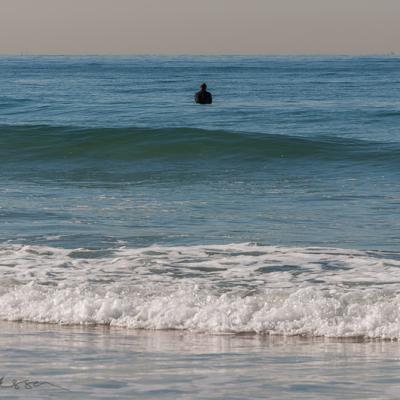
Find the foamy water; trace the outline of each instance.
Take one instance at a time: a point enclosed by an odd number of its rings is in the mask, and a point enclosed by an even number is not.
[[[246,244],[166,247],[155,245],[141,249],[123,248],[109,250],[107,255],[84,249],[70,250],[41,246],[3,244],[0,248],[0,260],[2,279],[0,290],[0,316],[3,320],[45,322],[68,324],[100,324],[132,328],[165,330],[169,329],[211,333],[246,333],[339,337],[400,338],[400,285],[398,273],[400,262],[397,254],[392,254],[323,248],[295,248]]]

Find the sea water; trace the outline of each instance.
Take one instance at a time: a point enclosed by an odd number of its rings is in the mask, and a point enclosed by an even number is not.
[[[0,396],[27,396],[6,385],[7,379],[30,378],[41,357],[50,357],[62,339],[69,350],[82,341],[97,357],[87,358],[77,370],[75,387],[65,367],[78,361],[61,352],[58,362],[64,365],[53,384],[68,384],[74,391],[56,395],[67,398],[113,398],[112,382],[118,382],[121,398],[278,398],[280,388],[285,387],[283,398],[354,398],[392,398],[393,379],[384,372],[392,365],[399,368],[397,342],[375,345],[364,342],[400,339],[400,58],[392,57],[26,57],[0,57],[0,316],[2,349],[1,374],[6,376]],[[230,384],[217,390],[205,372],[196,369],[201,363],[221,374],[221,385],[225,385],[231,361],[237,354],[242,364]],[[358,386],[357,366],[369,361],[380,378],[363,392]],[[330,362],[346,353],[355,364],[339,364],[348,376],[348,391],[344,390]],[[215,98],[212,106],[194,105],[193,95],[204,80]],[[155,375],[166,372],[168,380],[149,376],[139,388],[131,376],[139,374],[147,360]],[[94,390],[81,376],[84,367],[104,377],[104,382]],[[106,364],[121,365],[108,373],[97,371],[107,348],[126,349],[131,358],[116,350],[108,354]],[[308,363],[319,362],[325,351],[327,355],[317,369],[333,377],[320,386],[316,369],[304,376]],[[44,385],[30,389],[41,398],[57,388]],[[182,366],[168,372],[151,357]],[[51,380],[51,367],[32,379]],[[253,375],[255,362],[270,378]],[[198,376],[203,384],[186,386]],[[97,344],[86,340],[93,334]]]

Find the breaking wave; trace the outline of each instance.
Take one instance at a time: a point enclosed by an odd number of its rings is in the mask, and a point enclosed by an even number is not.
[[[69,250],[42,246],[30,246],[6,243],[0,246],[0,262],[2,278],[0,286],[0,319],[12,321],[27,321],[66,324],[95,324],[154,330],[182,330],[210,333],[250,333],[268,335],[293,335],[335,337],[355,337],[389,339],[400,339],[400,259],[398,254],[326,248],[298,248],[244,244],[169,247],[155,246],[137,249],[131,248],[110,249],[108,255],[84,249]]]

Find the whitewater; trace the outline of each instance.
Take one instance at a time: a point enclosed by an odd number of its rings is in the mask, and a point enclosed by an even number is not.
[[[317,248],[288,248],[242,244],[233,245],[172,247],[151,246],[143,249],[122,248],[112,251],[108,257],[99,257],[95,252],[83,249],[68,250],[47,247],[4,245],[0,248],[0,260],[2,279],[0,290],[0,318],[8,320],[71,324],[95,324],[144,329],[184,330],[211,333],[247,333],[339,337],[358,337],[396,339],[400,337],[399,255]]]

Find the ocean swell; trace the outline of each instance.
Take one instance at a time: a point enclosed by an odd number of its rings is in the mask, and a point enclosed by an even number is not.
[[[330,137],[309,138],[270,134],[261,134],[216,130],[212,131],[192,128],[174,128],[156,129],[134,128],[83,128],[40,126],[0,126],[0,153],[2,161],[47,160],[69,160],[90,159],[130,161],[150,159],[174,160],[195,159],[219,159],[264,160],[272,158],[331,160],[345,160],[370,162],[397,162],[400,158],[400,146],[396,143],[386,143]]]

